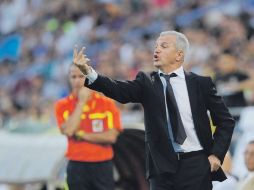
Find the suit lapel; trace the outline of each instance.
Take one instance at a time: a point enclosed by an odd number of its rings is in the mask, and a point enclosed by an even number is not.
[[[156,95],[160,96],[159,97],[159,99],[164,106],[165,102],[164,104],[164,98],[163,85],[159,76],[158,72],[152,72],[151,75],[151,81],[155,91]]]
[[[154,89],[154,91],[158,99],[159,103],[162,113],[161,113],[165,122],[167,122],[166,117],[165,99],[164,96],[163,85],[159,76],[158,72],[155,72],[155,71],[151,73],[151,79],[152,85]]]
[[[196,126],[197,122],[197,117],[195,116],[197,116],[196,112],[197,114],[198,97],[198,89],[197,80],[195,80],[196,76],[190,73],[186,72],[185,71],[185,76],[186,82],[189,98],[192,114],[193,120],[196,127],[197,125]]]

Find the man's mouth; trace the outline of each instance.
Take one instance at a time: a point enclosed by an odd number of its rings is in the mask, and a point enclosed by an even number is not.
[[[154,61],[159,61],[159,56],[155,54],[153,58]]]

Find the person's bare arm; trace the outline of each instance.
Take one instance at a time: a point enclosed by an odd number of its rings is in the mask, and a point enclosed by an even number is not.
[[[83,136],[79,136],[79,140],[82,140],[87,141],[91,143],[106,144],[113,144],[115,143],[120,132],[116,129],[111,129],[109,130],[104,132],[92,133],[85,133],[81,135]]]
[[[79,128],[81,117],[81,115],[83,111],[83,107],[90,95],[90,90],[84,87],[80,89],[79,94],[78,101],[74,111],[73,112],[65,122],[62,126],[61,128],[61,132],[66,135],[70,137],[74,135],[75,133]]]
[[[239,83],[237,87],[236,88],[237,91],[240,91],[248,89],[254,89],[254,77],[252,78],[251,78],[247,80],[240,82]]]
[[[229,83],[226,88],[227,88],[228,91],[233,92],[237,92],[247,90],[253,90],[254,88],[254,73],[250,72],[249,77],[251,77],[245,80],[241,81],[239,81],[239,82],[235,84]]]

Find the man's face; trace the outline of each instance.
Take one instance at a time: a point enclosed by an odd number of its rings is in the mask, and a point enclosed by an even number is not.
[[[254,171],[254,144],[252,143],[253,144],[248,144],[244,153],[245,161],[246,166],[249,171]]]
[[[154,56],[153,61],[154,59],[154,66],[159,68],[164,67],[166,67],[171,64],[175,64],[178,59],[179,59],[178,55],[179,51],[176,48],[176,36],[172,35],[163,35],[158,38],[155,45]]]
[[[84,86],[85,77],[82,73],[76,66],[72,65],[70,68],[69,73],[69,79],[72,90],[77,91],[82,87]]]

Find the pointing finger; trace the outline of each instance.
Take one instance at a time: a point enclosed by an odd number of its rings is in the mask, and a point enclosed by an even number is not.
[[[81,57],[82,62],[88,65],[90,61],[91,60],[84,55],[82,55],[82,59]]]
[[[83,52],[85,48],[86,47],[82,47],[82,49],[78,52],[77,59],[80,60],[82,59],[84,55]]]
[[[86,58],[87,65],[91,64],[90,63],[90,59]]]
[[[73,58],[76,58],[78,53],[78,47],[79,46],[75,45],[73,53]]]
[[[82,48],[78,54],[78,56],[81,56],[83,53],[85,49],[85,47],[82,47]]]

